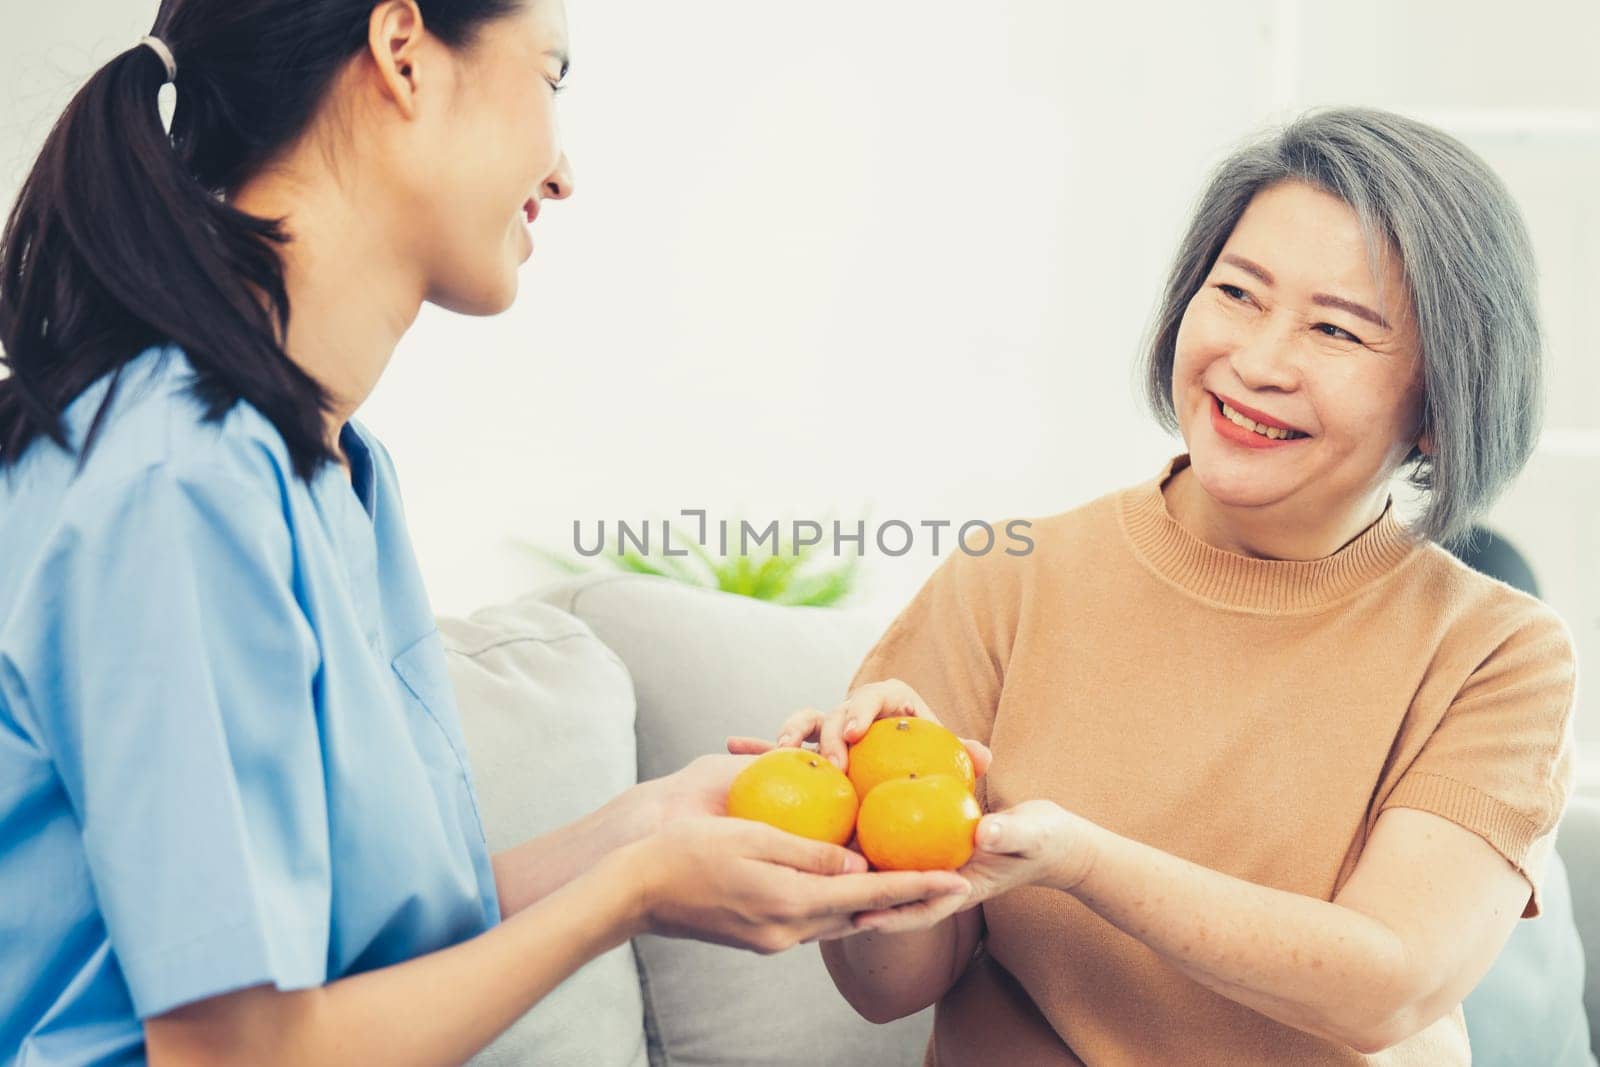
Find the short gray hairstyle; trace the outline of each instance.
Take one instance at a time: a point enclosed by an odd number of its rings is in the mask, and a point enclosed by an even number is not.
[[[1376,262],[1388,239],[1400,256],[1420,335],[1424,396],[1423,429],[1433,435],[1433,455],[1414,449],[1402,464],[1410,484],[1426,492],[1426,507],[1411,532],[1446,545],[1462,537],[1524,466],[1538,441],[1543,412],[1543,373],[1535,265],[1525,224],[1507,189],[1485,162],[1454,138],[1421,122],[1376,109],[1339,108],[1314,111],[1236,152],[1217,168],[1202,195],[1167,281],[1146,356],[1146,398],[1163,428],[1180,429],[1171,394],[1176,338],[1187,305],[1203,283],[1240,217],[1259,191],[1285,181],[1302,181],[1343,199],[1360,217]]]

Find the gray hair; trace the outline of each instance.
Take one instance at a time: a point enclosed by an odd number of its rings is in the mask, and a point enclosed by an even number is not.
[[[1235,152],[1215,171],[1202,196],[1169,275],[1146,356],[1146,398],[1163,428],[1180,429],[1171,394],[1176,338],[1186,307],[1205,280],[1241,215],[1258,192],[1284,181],[1303,181],[1343,199],[1360,218],[1376,262],[1388,240],[1400,257],[1420,336],[1424,397],[1422,429],[1432,434],[1433,455],[1414,449],[1401,465],[1410,484],[1426,493],[1426,508],[1411,532],[1446,545],[1462,537],[1526,463],[1538,440],[1543,410],[1542,358],[1534,260],[1524,222],[1506,188],[1485,163],[1459,141],[1426,124],[1376,109],[1341,108],[1310,112],[1282,129]]]

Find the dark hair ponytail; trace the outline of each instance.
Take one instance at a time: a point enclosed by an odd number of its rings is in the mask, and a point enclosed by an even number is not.
[[[285,441],[297,474],[308,481],[333,454],[325,429],[331,401],[324,388],[289,358],[282,347],[290,312],[277,246],[290,239],[279,220],[257,218],[231,207],[223,197],[305,131],[339,69],[365,45],[374,0],[164,0],[152,33],[166,41],[177,59],[176,100],[169,137],[160,116],[159,93],[167,75],[162,57],[142,44],[115,57],[86,81],[52,129],[0,235],[0,358],[11,374],[0,381],[0,471],[12,464],[41,436],[70,448],[59,415],[84,389],[155,343],[174,342],[184,349],[196,371],[195,394],[215,421],[244,398],[273,423]],[[519,0],[418,0],[426,26],[450,46],[468,45],[481,24],[518,6]],[[117,377],[93,420],[79,458],[86,459],[117,389]]]

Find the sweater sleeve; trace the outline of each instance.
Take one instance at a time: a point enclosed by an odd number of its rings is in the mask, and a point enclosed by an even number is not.
[[[1528,919],[1540,912],[1540,889],[1557,826],[1572,788],[1575,771],[1573,721],[1576,681],[1576,662],[1571,636],[1560,618],[1546,610],[1520,626],[1495,648],[1470,676],[1380,809],[1403,807],[1433,812],[1479,835],[1504,856],[1528,881],[1532,892],[1523,914]]]
[[[1001,539],[992,552],[983,556],[970,556],[958,549],[939,565],[912,600],[891,623],[857,669],[849,689],[891,678],[902,680],[923,697],[940,721],[961,736],[989,743],[1022,604],[1025,560],[1006,556]]]

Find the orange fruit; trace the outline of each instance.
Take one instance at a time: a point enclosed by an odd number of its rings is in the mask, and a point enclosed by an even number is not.
[[[976,776],[971,758],[957,734],[930,720],[911,717],[895,717],[876,720],[858,741],[849,748],[848,774],[859,796],[864,799],[879,783],[915,774],[920,777],[947,775],[960,779],[969,791],[975,787]]]
[[[820,754],[802,749],[782,748],[767,752],[750,763],[732,780],[727,797],[728,815],[758,821],[806,838],[843,845],[852,837],[859,800],[847,776]]]
[[[857,821],[857,839],[862,852],[878,870],[954,870],[965,864],[974,851],[976,829],[983,812],[964,780],[947,775],[895,778],[876,786],[861,803]]]

